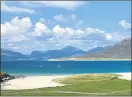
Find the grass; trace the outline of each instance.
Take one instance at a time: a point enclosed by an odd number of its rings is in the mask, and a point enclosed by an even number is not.
[[[116,95],[120,96],[123,95],[127,96],[128,95],[130,96],[132,91],[131,88],[131,81],[124,80],[120,79],[117,78],[118,75],[106,74],[92,74],[88,75],[83,75],[68,77],[61,79],[63,78],[54,79],[54,81],[59,82],[67,85],[63,86],[61,86],[49,88],[32,89],[26,90],[5,90],[1,91],[1,95],[4,96],[79,96],[77,95],[81,96],[96,95],[109,95],[113,96]]]

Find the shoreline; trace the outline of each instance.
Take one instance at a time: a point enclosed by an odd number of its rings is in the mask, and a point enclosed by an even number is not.
[[[132,76],[131,78],[132,74],[132,72],[127,72],[129,73],[114,73],[122,76],[118,77],[121,79],[128,80],[132,80]]]
[[[47,61],[132,61],[132,59],[119,59],[105,58],[59,58],[61,59],[57,58],[55,59],[50,59]]]
[[[39,75],[35,76],[31,75],[33,76],[26,76],[23,78],[19,78],[13,79],[3,83],[1,83],[1,89],[4,90],[17,90],[32,89],[42,88],[53,87],[60,86],[64,86],[64,84],[58,83],[53,81],[53,79],[59,78],[63,78],[68,76],[81,75],[86,75],[84,74],[72,74],[68,75],[43,75],[37,76]],[[115,74],[120,75],[118,78],[126,80],[131,80],[131,74],[132,72],[127,72],[123,73],[125,72],[121,72],[119,73],[94,73],[97,74]],[[88,74],[93,74],[91,73],[85,73]]]
[[[69,58],[65,59],[55,59],[41,60],[2,60],[2,62],[7,61],[132,61],[132,59],[108,59],[110,58],[107,59],[103,58],[101,59],[97,58],[99,59],[94,58],[96,59],[92,58],[94,59],[82,58]]]
[[[94,59],[88,59],[84,60],[86,59],[82,60],[84,59],[80,60],[79,59],[75,60],[77,59],[73,60],[69,59],[67,60],[52,60],[53,61],[132,61],[131,59],[123,59],[125,60],[119,59],[102,59],[98,60]],[[48,60],[48,61],[52,61],[50,60]]]
[[[51,73],[47,74],[41,74],[43,73],[37,74],[28,74],[24,73],[26,74],[20,73],[17,74],[13,73],[9,73],[9,74],[18,78],[27,77],[32,77],[45,76],[66,76],[79,75],[93,74],[118,74],[119,75],[128,74],[132,73],[132,72],[108,72],[102,73],[104,72],[100,72],[96,73],[63,73],[59,74],[61,73],[57,74],[51,74],[53,73],[49,74]]]

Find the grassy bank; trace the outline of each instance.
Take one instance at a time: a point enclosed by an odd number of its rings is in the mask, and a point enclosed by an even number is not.
[[[118,75],[106,74],[92,74],[88,75],[82,75],[74,76],[63,78],[54,79],[55,83],[56,82],[62,83],[67,85],[63,86],[53,87],[37,89],[25,90],[5,90],[1,91],[1,95],[4,96],[29,96],[27,95],[34,96],[58,96],[62,95],[63,96],[74,95],[74,96],[78,95],[82,96],[91,95],[131,95],[131,81],[124,80],[118,79]]]

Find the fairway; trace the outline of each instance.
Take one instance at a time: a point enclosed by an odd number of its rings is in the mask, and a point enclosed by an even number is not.
[[[131,81],[126,80],[118,79],[118,75],[108,74],[91,74],[89,75],[80,75],[68,77],[62,78],[54,79],[55,82],[57,82],[65,84],[65,86],[52,87],[46,88],[35,89],[25,90],[2,90],[1,93],[2,96],[35,96],[67,96],[69,95],[74,96],[78,95],[82,96],[91,95],[131,95]]]

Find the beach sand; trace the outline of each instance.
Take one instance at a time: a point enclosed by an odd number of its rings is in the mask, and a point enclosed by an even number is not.
[[[4,90],[16,90],[29,89],[33,89],[40,88],[49,87],[64,86],[64,84],[56,83],[58,82],[53,82],[52,80],[56,78],[63,78],[71,75],[61,75],[59,76],[30,76],[23,78],[19,78],[7,81],[7,82],[1,84],[1,89]],[[119,78],[129,80],[131,80],[131,74],[130,72],[128,73],[115,73],[121,75]]]
[[[128,72],[130,73],[115,73],[122,76],[119,77],[120,79],[131,80],[132,72]]]
[[[24,78],[18,78],[11,80],[10,80],[6,82],[1,84],[2,91],[3,90],[15,90],[30,89],[34,89],[38,88],[51,87],[61,86],[65,85],[63,84],[58,83],[56,82],[51,81],[56,78],[61,78],[66,77],[66,75],[64,76],[28,76]]]

